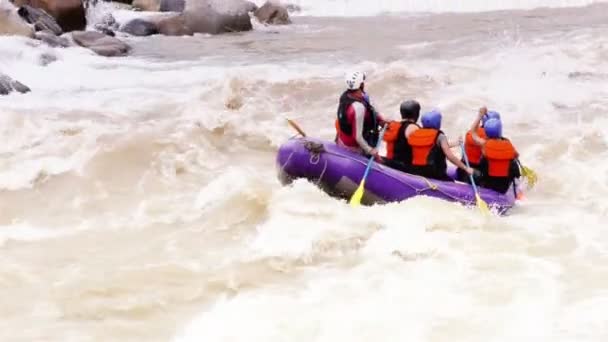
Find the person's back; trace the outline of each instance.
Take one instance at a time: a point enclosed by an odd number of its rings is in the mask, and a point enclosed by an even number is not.
[[[447,174],[447,166],[446,157],[451,162],[469,174],[472,174],[473,170],[467,167],[457,158],[453,154],[450,150],[450,145],[446,136],[441,130],[441,122],[442,116],[440,112],[436,111],[432,111],[422,115],[422,122],[423,128],[415,130],[409,137],[408,141],[412,148],[412,163],[410,173],[440,180],[453,181]]]
[[[386,151],[385,164],[390,167],[406,172],[410,171],[412,160],[412,147],[408,141],[408,137],[419,127],[416,123],[419,117],[420,107],[417,101],[410,100],[402,103],[400,107],[400,111],[402,119],[401,121],[394,121],[389,123],[383,139],[386,144]]]
[[[464,145],[465,153],[468,159],[470,168],[479,169],[482,156],[482,149],[473,139],[472,131],[475,131],[478,136],[482,138],[487,138],[484,126],[489,119],[496,118],[500,119],[500,114],[494,111],[489,112],[484,108],[480,109],[480,117],[476,117],[476,119],[473,123],[470,130],[465,134]],[[460,169],[457,169],[457,179],[463,182],[470,183],[470,177]],[[464,154],[461,159],[464,163]]]
[[[516,161],[518,154],[511,141],[502,136],[502,124],[500,120],[496,119],[491,119],[486,122],[485,128],[487,139],[477,139],[482,142],[482,157],[480,163],[480,169],[481,173],[480,182],[480,186],[491,189],[500,193],[506,193],[515,179],[520,177],[520,172]]]

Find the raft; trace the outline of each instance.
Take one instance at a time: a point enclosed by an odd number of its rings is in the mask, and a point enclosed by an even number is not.
[[[321,189],[333,197],[348,199],[358,187],[367,165],[368,159],[364,156],[340,147],[334,143],[309,137],[301,138],[295,136],[280,146],[276,159],[279,180],[284,185],[288,185],[296,179],[303,178],[315,183]],[[466,183],[435,180],[416,175],[408,174],[378,163],[373,163],[366,182],[362,204],[369,205],[403,201],[416,196],[427,196],[460,203],[466,206],[476,206],[475,195],[471,185]],[[504,214],[515,205],[515,194],[512,186],[504,195],[492,190],[482,188],[478,188],[481,197],[491,209],[499,214]],[[448,174],[453,180],[456,176],[456,167],[449,167]]]

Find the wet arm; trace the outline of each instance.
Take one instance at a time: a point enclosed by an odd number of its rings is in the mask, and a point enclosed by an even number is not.
[[[365,117],[365,108],[361,103],[356,102],[352,104],[355,114],[355,120],[356,140],[359,146],[367,153],[371,153],[372,147],[368,145],[368,144],[363,137],[363,129]]]
[[[444,153],[449,161],[456,166],[464,170],[468,169],[467,168],[466,165],[453,154],[451,150],[446,137],[446,138],[442,139],[440,143],[440,145]]]
[[[479,113],[476,118],[473,122],[470,128],[470,131],[472,135],[473,140],[477,145],[482,146],[485,144],[485,139],[482,138],[477,135],[477,129],[479,126],[483,116],[487,113],[487,109],[486,107],[482,107],[479,111]]]

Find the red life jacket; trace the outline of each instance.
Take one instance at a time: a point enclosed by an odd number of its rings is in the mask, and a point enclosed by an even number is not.
[[[376,146],[379,134],[378,129],[377,117],[376,112],[371,105],[361,98],[354,97],[348,90],[341,95],[337,113],[337,118],[335,122],[335,126],[338,137],[346,146],[354,147],[358,147],[359,145],[356,140],[356,132],[354,128],[355,114],[351,106],[355,102],[359,102],[365,106],[365,111],[362,136],[370,146]]]

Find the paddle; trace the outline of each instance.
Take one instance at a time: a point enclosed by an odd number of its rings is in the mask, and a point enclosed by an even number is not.
[[[298,133],[304,137],[306,137],[306,135],[302,129],[293,121],[290,119],[286,117],[285,118],[291,127],[295,129]]]
[[[535,185],[538,179],[536,172],[531,169],[527,167],[522,165],[518,158],[516,161],[519,166],[521,170],[522,176],[526,178],[530,189]]]
[[[473,175],[469,175],[471,182],[471,184],[475,193],[478,208],[479,208],[482,213],[487,214],[489,213],[489,209],[487,203],[481,199],[473,177]],[[467,167],[471,167],[469,165],[468,157],[466,153],[465,148],[463,143],[461,143],[461,147],[463,156]]]
[[[366,169],[360,184],[356,191],[353,194],[349,202],[351,206],[355,207],[361,204],[362,196],[363,198],[365,182],[371,168],[374,158],[374,156],[370,156]],[[378,141],[376,145],[377,149],[383,138],[384,133],[388,125],[385,125],[382,129],[379,135]]]

